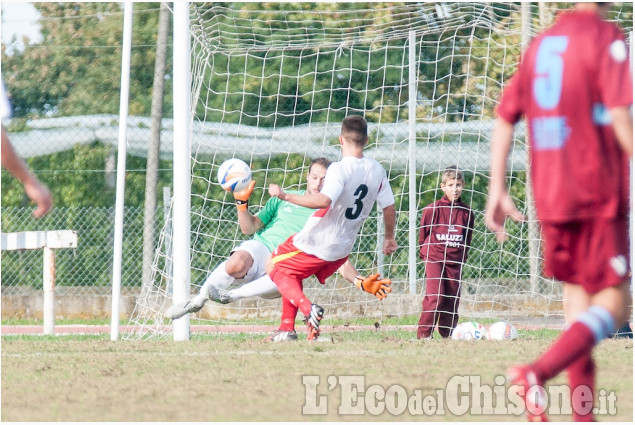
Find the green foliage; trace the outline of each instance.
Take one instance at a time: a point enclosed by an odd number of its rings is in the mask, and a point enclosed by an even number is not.
[[[72,150],[31,158],[27,162],[30,168],[37,171],[38,178],[51,189],[56,207],[110,207],[114,205],[115,197],[115,186],[108,181],[115,182],[115,171],[107,171],[106,162],[108,157],[113,154],[111,147],[97,141],[89,145],[76,144]],[[126,188],[126,206],[142,207],[144,202],[146,159],[127,155]],[[2,203],[4,207],[26,207],[29,203],[22,186],[3,168],[2,173]],[[172,170],[171,161],[161,161],[159,167],[159,187],[171,186]]]
[[[114,219],[113,196],[112,189],[105,189],[103,173],[66,173],[53,173],[58,181],[47,181],[60,197],[73,202],[60,202],[50,214],[39,220],[30,217],[31,208],[19,208],[25,204],[20,185],[3,184],[2,230],[6,232],[30,230],[72,229],[79,232],[81,249],[76,252],[60,252],[58,259],[60,276],[72,276],[72,281],[62,281],[59,285],[106,286],[110,283]],[[208,270],[226,258],[236,241],[246,239],[235,224],[237,219],[232,197],[217,185],[208,186],[203,179],[215,178],[218,163],[194,168],[193,193],[206,196],[192,196],[192,226],[200,235],[193,239],[192,282],[201,282]],[[476,226],[469,258],[463,274],[466,279],[500,277],[529,270],[526,225],[510,224],[510,231],[514,236],[503,246],[496,243],[492,234],[485,230],[483,216],[488,180],[484,175],[466,173],[468,191],[463,196],[476,212]],[[124,285],[136,285],[141,283],[141,260],[143,225],[143,173],[131,172],[127,177],[125,228]],[[252,212],[256,212],[269,198],[264,189],[269,182],[278,182],[288,189],[303,189],[305,176],[300,170],[305,170],[310,160],[300,155],[291,155],[270,160],[255,160],[252,167],[263,172],[255,175],[258,184],[252,196]],[[2,281],[7,282],[28,282],[41,283],[41,268],[23,269],[24,265],[42,261],[31,253],[2,252]],[[354,247],[356,265],[361,270],[372,270],[377,264],[376,238],[378,221],[374,212],[364,225]],[[402,173],[389,176],[394,191],[399,213],[397,219],[397,241],[400,247],[408,246],[409,217],[408,212],[407,176]],[[418,227],[422,208],[440,197],[438,173],[417,176],[418,197],[416,218]],[[96,143],[91,149],[78,148],[70,153],[57,154],[57,158],[71,170],[71,164],[95,161],[92,166],[102,169],[99,165],[107,153],[107,147]],[[390,270],[386,270],[396,281],[408,279],[408,251],[403,248],[392,256]],[[511,187],[521,209],[524,204],[523,176],[513,175]],[[64,178],[80,180],[74,185],[69,183],[70,188],[82,191],[71,195]],[[158,206],[156,218],[158,232],[162,226],[162,205]],[[211,205],[203,199],[225,200],[229,208],[219,204]],[[424,276],[424,263],[417,261],[417,276]],[[170,172],[161,172],[162,183],[169,185]],[[140,158],[128,157],[129,164],[136,166]],[[497,267],[492,266],[492,258],[498,258]],[[162,168],[171,168],[167,161]],[[93,179],[84,181],[86,176]]]
[[[2,232],[9,232],[71,229],[78,233],[78,248],[73,250],[57,250],[56,257],[57,280],[55,285],[105,288],[110,287],[112,280],[113,236],[115,212],[113,207],[68,208],[64,207],[55,208],[43,218],[37,220],[30,216],[32,208],[13,208],[2,205]],[[122,277],[122,286],[139,286],[142,280],[143,208],[127,207],[124,212],[124,231]],[[42,287],[42,253],[38,249],[29,251],[2,251],[2,280],[5,287],[13,286]],[[158,208],[155,218],[157,233],[163,227],[163,210]]]
[[[213,93],[230,93],[225,97],[211,97],[198,106],[197,112],[207,120],[269,127],[316,122],[337,122],[351,112],[363,112],[369,120],[377,122],[394,122],[407,119],[407,69],[401,67],[407,47],[407,32],[397,33],[386,39],[364,39],[354,32],[356,25],[373,34],[388,30],[393,19],[391,5],[382,3],[371,5],[365,3],[305,4],[302,10],[331,11],[320,16],[289,12],[297,4],[249,3],[231,5],[216,5],[205,15],[205,6],[197,10],[201,15],[212,16],[204,25],[213,56],[200,52],[209,62],[204,79]],[[484,99],[497,99],[495,85],[487,84],[481,74],[500,82],[514,70],[508,65],[517,61],[515,55],[501,56],[495,65],[490,66],[488,41],[492,35],[489,30],[469,25],[472,16],[465,15],[465,26],[445,32],[441,29],[426,31],[417,37],[421,46],[418,52],[420,81],[418,97],[425,101],[425,106],[419,107],[417,113],[420,118],[430,120],[461,121],[480,117],[493,110],[494,102],[485,103]],[[341,13],[354,10],[349,35],[344,27],[340,48],[335,49],[327,35],[329,30],[342,27]],[[235,20],[245,19],[249,15],[244,38],[223,37],[223,29],[235,31]],[[285,43],[294,36],[303,37],[310,29],[312,36],[302,48],[287,48]],[[505,19],[506,15],[504,6],[492,19]],[[469,41],[471,35],[476,40],[486,39],[473,47]],[[265,38],[267,48],[279,42],[281,48],[265,49]]]
[[[346,114],[363,112],[372,123],[395,123],[407,120],[408,74],[403,57],[408,48],[407,31],[381,39],[397,19],[392,3],[342,3],[333,2],[271,3],[212,3],[197,9],[211,48],[201,79],[205,82],[196,117],[208,121],[270,127],[340,121]],[[36,3],[41,15],[42,41],[15,52],[2,51],[2,72],[13,100],[14,116],[9,131],[27,130],[29,117],[117,113],[119,106],[123,5],[119,3]],[[464,22],[452,31],[439,24],[437,30],[417,32],[418,66],[417,119],[421,122],[462,122],[492,116],[503,82],[513,73],[520,53],[518,36],[491,28],[504,26],[518,8],[513,3],[482,3],[459,17]],[[71,228],[91,232],[95,240],[71,259],[84,273],[76,272],[78,285],[107,284],[115,192],[113,173],[105,171],[113,148],[97,140],[89,145],[76,145],[72,150],[29,159],[28,164],[52,191],[57,211],[41,220],[29,220],[30,206],[22,188],[6,171],[2,170],[2,231]],[[207,270],[226,256],[234,242],[243,238],[236,225],[236,209],[210,205],[209,198],[232,204],[231,196],[213,184],[220,160],[201,156],[192,171],[192,227],[207,234],[196,239],[192,279],[198,282]],[[526,224],[510,224],[512,238],[503,247],[496,244],[483,225],[488,179],[486,174],[468,174],[465,198],[477,215],[472,249],[464,277],[498,277],[502,272],[522,274],[527,268]],[[135,2],[129,114],[140,116],[150,115],[159,4]],[[124,258],[131,285],[140,282],[142,216],[139,212],[144,203],[146,159],[128,155],[126,176],[127,236],[131,254]],[[252,169],[262,171],[253,198],[252,211],[267,201],[266,184],[276,181],[286,188],[301,189],[309,160],[301,153],[252,161]],[[397,235],[399,246],[408,246],[409,214],[408,176],[402,171],[389,175],[398,211]],[[365,223],[355,249],[363,251],[356,260],[361,269],[376,265],[375,242],[378,222],[374,216]],[[416,216],[419,221],[422,208],[440,197],[437,172],[416,175]],[[42,281],[35,271],[20,269],[19,258],[30,254],[3,254],[2,279]],[[520,208],[524,208],[526,174],[518,171],[509,177],[510,191]],[[396,252],[389,274],[405,278],[408,273],[407,249]],[[169,48],[163,114],[172,115],[171,52]],[[160,161],[158,187],[172,185],[172,161]],[[632,28],[632,4],[621,4],[617,17],[626,29]],[[454,135],[444,134],[425,143],[444,143]],[[295,36],[302,37],[304,45],[283,44]],[[385,142],[371,133],[370,146]],[[482,267],[496,257],[499,267]],[[477,24],[486,15],[494,25]],[[100,263],[105,269],[90,269],[90,262]],[[423,275],[423,264],[418,263],[417,276]],[[91,208],[91,219],[83,208]],[[241,20],[249,25],[235,26]],[[338,143],[335,137],[325,143]]]
[[[17,117],[34,117],[47,115],[64,116],[103,113],[117,113],[119,109],[119,93],[121,70],[121,55],[123,11],[123,3],[84,2],[80,3],[36,3],[36,8],[41,14],[40,24],[43,41],[37,44],[27,44],[24,50],[8,53],[3,45],[1,58],[3,78],[12,97],[13,114]],[[134,3],[134,19],[132,43],[130,94],[130,115],[150,115],[158,16],[158,3],[138,3]],[[166,116],[171,115],[171,78],[166,78],[166,96],[164,100],[164,111]],[[171,49],[168,49],[168,77],[171,69]]]

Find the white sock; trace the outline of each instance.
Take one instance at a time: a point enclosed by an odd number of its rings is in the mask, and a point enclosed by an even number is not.
[[[227,273],[225,269],[226,261],[224,261],[217,266],[207,278],[198,294],[204,295],[207,299],[208,293],[208,288],[212,285],[216,286],[217,288],[224,289],[228,288],[235,280],[232,276]]]
[[[267,274],[258,279],[248,283],[238,288],[230,290],[228,294],[231,298],[233,302],[243,298],[253,297],[258,296],[266,298],[276,298],[280,296],[279,292],[275,284]]]

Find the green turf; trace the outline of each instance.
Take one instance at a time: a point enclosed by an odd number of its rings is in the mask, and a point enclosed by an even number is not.
[[[265,343],[261,334],[242,333],[228,334],[194,334],[190,342],[156,341],[110,341],[108,335],[75,335],[51,337],[33,336],[2,336],[2,421],[378,421],[516,421],[524,419],[510,414],[499,415],[479,413],[475,402],[470,401],[470,411],[455,416],[446,406],[444,413],[430,416],[408,408],[396,415],[387,410],[373,411],[375,404],[362,402],[362,415],[352,414],[346,409],[351,393],[344,392],[343,382],[362,379],[365,385],[356,396],[361,401],[373,394],[370,389],[402,388],[409,396],[417,393],[430,397],[441,390],[447,403],[460,400],[461,395],[451,391],[451,380],[469,376],[491,386],[504,375],[506,367],[532,359],[549,347],[557,331],[524,331],[517,341],[485,341],[415,340],[412,331],[351,331],[344,330],[324,333],[325,342]],[[597,389],[617,396],[616,413],[598,416],[598,420],[631,422],[633,418],[633,340],[607,340],[596,349],[595,356],[599,373]],[[303,414],[303,408],[320,399],[313,397],[303,379],[320,379],[320,384],[314,387],[317,396],[325,396],[326,414]],[[566,384],[566,375],[561,375],[549,383],[556,385]],[[569,416],[550,415],[551,420],[569,420]],[[508,383],[494,388],[506,390]],[[337,383],[329,391],[328,382]]]
[[[343,330],[325,334],[326,336],[331,335],[335,338],[341,339],[344,341],[380,341],[386,338],[393,338],[408,341],[416,337],[413,331],[407,330],[392,330],[388,331],[380,330],[349,330]],[[32,341],[53,341],[60,340],[64,341],[87,340],[110,340],[110,335],[104,333],[100,334],[68,334],[52,336],[37,335],[33,334],[11,335],[1,335],[1,341],[23,340]],[[261,341],[267,332],[238,332],[216,333],[193,332],[191,335],[191,341]],[[519,338],[522,340],[553,340],[561,331],[549,329],[539,329],[537,330],[523,330],[519,331]],[[436,332],[433,336],[433,340],[441,340],[441,337]],[[166,340],[171,339],[168,336]]]
[[[328,325],[373,325],[378,324],[384,326],[390,326],[413,325],[418,323],[419,317],[411,315],[409,316],[387,316],[380,318],[365,317],[349,318],[328,317]],[[70,319],[62,319],[55,319],[55,325],[110,325],[110,318]],[[9,318],[1,321],[1,325],[43,325],[43,319],[31,319]],[[273,319],[260,319],[256,318],[243,321],[232,321],[233,324],[244,324],[248,325],[271,324]],[[488,325],[497,321],[498,319],[465,317],[461,317],[460,321],[476,321],[484,325]],[[193,315],[190,319],[190,325],[208,325],[211,323],[218,324],[223,322],[198,319]],[[168,324],[172,322],[168,319],[164,322]],[[126,324],[126,320],[122,320],[120,324]],[[297,324],[303,323],[298,319]]]

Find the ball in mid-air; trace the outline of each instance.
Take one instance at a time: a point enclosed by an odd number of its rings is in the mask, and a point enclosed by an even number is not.
[[[244,190],[249,185],[252,175],[250,167],[243,161],[236,158],[228,159],[220,165],[217,178],[219,183],[224,190],[232,192]]]

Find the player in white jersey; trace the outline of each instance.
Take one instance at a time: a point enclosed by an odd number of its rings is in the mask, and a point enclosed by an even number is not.
[[[237,201],[239,226],[244,234],[254,234],[253,238],[243,242],[233,249],[228,259],[217,266],[209,275],[196,296],[182,303],[170,306],[165,315],[174,321],[186,314],[198,312],[209,299],[224,304],[244,298],[258,296],[267,299],[280,297],[277,287],[266,273],[266,264],[269,260],[274,249],[291,235],[301,230],[315,210],[287,203],[278,198],[271,198],[257,214],[253,215],[248,211],[247,204],[255,183],[254,180],[244,191],[232,193]],[[307,193],[313,193],[321,190],[330,161],[325,158],[317,158],[311,161],[307,178]],[[348,260],[339,270],[340,274],[350,282],[360,286],[359,274],[353,265]],[[360,283],[367,287],[371,283],[387,286],[391,284],[390,279],[380,279],[378,275],[364,279]],[[297,339],[296,333],[278,333],[272,336],[272,341],[292,341]],[[386,296],[385,291],[374,294],[381,300]],[[232,284],[243,284],[239,287],[227,290]],[[300,194],[305,192],[293,191]]]
[[[309,219],[302,230],[279,246],[272,254],[272,269],[269,274],[282,296],[283,300],[281,324],[277,332],[293,332],[298,308],[305,315],[307,322],[307,339],[314,340],[319,336],[319,325],[325,309],[308,301],[302,290],[302,280],[314,274],[322,284],[347,260],[359,231],[376,201],[384,214],[385,237],[383,249],[384,254],[392,254],[397,248],[394,234],[396,215],[393,195],[384,169],[377,161],[364,157],[363,151],[368,141],[366,120],[360,116],[349,116],[343,120],[340,137],[342,160],[332,164],[327,171],[323,188],[319,193],[300,195],[286,193],[277,185],[271,184],[269,188],[270,195],[304,207],[319,209]],[[355,281],[364,290],[373,294],[386,289],[377,284],[360,278]]]

